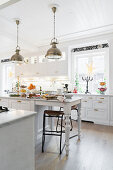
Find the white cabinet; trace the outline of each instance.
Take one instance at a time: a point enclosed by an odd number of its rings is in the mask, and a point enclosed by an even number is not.
[[[47,73],[47,75],[50,76],[67,76],[68,74],[68,72],[66,60],[61,61],[49,62],[47,64],[47,69],[46,67]]]
[[[27,100],[23,100],[17,99],[19,100],[15,99],[10,99],[9,102],[9,107],[13,109],[22,110],[34,111],[34,102],[32,101]]]
[[[33,77],[49,76],[67,76],[68,74],[68,68],[67,61],[65,60],[61,61],[48,62],[42,63],[30,64],[16,65],[15,68],[15,77],[19,76],[24,77],[30,77],[35,76]]]
[[[112,125],[113,127],[113,96],[111,96],[110,99],[110,106],[109,104],[110,108],[110,125]]]
[[[0,98],[0,106],[7,107],[8,107],[8,99],[6,98]]]
[[[86,108],[81,108],[81,118],[82,120],[86,120]]]
[[[15,77],[19,76],[22,77],[26,77],[35,76],[37,72],[39,72],[38,68],[40,67],[37,67],[37,64],[24,64],[22,65],[16,65],[15,68]]]
[[[102,96],[95,96],[91,95],[93,96],[89,95],[91,96],[82,95],[83,99],[82,98],[81,109],[81,116],[82,120],[91,121],[95,122],[93,123],[102,124],[109,125],[109,98],[108,96],[102,97],[104,96],[100,97]]]

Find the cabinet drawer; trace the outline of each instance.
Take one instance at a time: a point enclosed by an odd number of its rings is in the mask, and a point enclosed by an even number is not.
[[[106,110],[100,109],[95,109],[91,110],[87,110],[87,118],[91,120],[97,119],[96,120],[98,119],[99,120],[107,120],[108,118],[108,112]]]
[[[9,99],[0,98],[0,102],[7,102],[8,100]]]
[[[108,103],[106,101],[102,101],[101,100],[97,101],[94,101],[93,105],[94,109],[108,109]]]
[[[101,101],[109,102],[108,101],[108,97],[103,97],[105,96],[100,97],[102,96],[98,96],[97,95],[96,100]]]
[[[83,108],[92,108],[93,106],[93,105],[92,101],[82,99],[81,106]]]
[[[95,96],[86,96],[85,95],[84,100],[89,100],[87,101],[92,100],[90,101],[95,100]]]

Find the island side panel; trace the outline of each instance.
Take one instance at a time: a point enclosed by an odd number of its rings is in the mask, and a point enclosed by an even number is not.
[[[16,121],[8,125],[4,126],[0,128],[0,169],[7,170],[35,170],[35,151],[34,130],[34,120],[35,116],[33,116],[20,120]]]

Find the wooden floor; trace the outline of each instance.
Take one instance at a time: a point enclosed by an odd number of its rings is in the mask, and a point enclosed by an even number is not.
[[[81,141],[79,142],[78,143],[77,138],[70,139],[70,153],[68,159],[65,155],[65,148],[61,156],[58,154],[59,150],[59,137],[54,137],[50,138],[46,141],[45,152],[46,153],[41,153],[41,143],[36,149],[36,170],[113,170],[113,127],[104,126],[100,125],[95,125],[91,123],[84,123],[86,122],[82,123],[82,132]],[[75,124],[74,130],[76,130],[76,126]]]

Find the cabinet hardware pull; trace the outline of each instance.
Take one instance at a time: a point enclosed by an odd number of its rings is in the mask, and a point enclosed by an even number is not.
[[[89,97],[89,99],[92,99],[92,97]]]
[[[58,73],[57,69],[54,73]]]
[[[82,102],[86,102],[88,101],[84,101]]]
[[[102,101],[98,101],[98,103],[102,103]]]
[[[94,111],[98,111],[98,109],[94,109]]]
[[[22,101],[18,101],[16,102],[20,102]]]
[[[99,99],[103,99],[105,98],[101,98]]]
[[[0,101],[2,100],[1,98]]]

